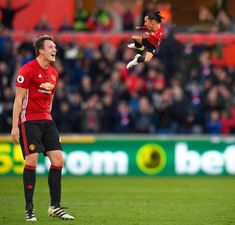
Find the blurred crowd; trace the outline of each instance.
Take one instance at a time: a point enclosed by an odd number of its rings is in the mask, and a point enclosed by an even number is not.
[[[114,0],[112,6],[114,9],[108,9],[102,1],[97,1],[97,6],[95,11],[91,13],[84,9],[82,4],[77,4],[74,18],[74,22],[71,26],[65,18],[58,30],[59,32],[76,31],[85,31],[92,32],[97,31],[101,32],[106,31],[131,31],[135,30],[135,27],[143,24],[144,18],[148,13],[160,10],[164,18],[163,22],[166,27],[174,26],[171,3],[157,4],[151,1],[144,5],[142,0],[138,0],[133,6],[124,6],[121,1]],[[215,33],[222,32],[235,32],[235,26],[234,19],[229,14],[224,6],[211,8],[202,5],[198,9],[198,17],[196,22],[190,26],[184,27],[177,27],[178,31],[191,32],[211,32]],[[49,21],[47,19],[44,14],[34,28],[37,31],[52,30],[53,28]]]
[[[57,59],[54,65],[58,71],[60,78],[54,100],[53,116],[60,132],[65,133],[141,133],[164,134],[230,134],[235,133],[235,67],[218,64],[213,60],[213,55],[219,53],[218,47],[205,44],[196,45],[189,41],[183,44],[174,39],[174,29],[172,25],[172,16],[170,12],[170,5],[166,4],[162,9],[165,17],[166,38],[164,39],[156,56],[149,64],[139,64],[131,70],[126,70],[126,64],[135,56],[136,52],[127,48],[127,41],[122,41],[117,45],[105,40],[97,47],[93,43],[83,46],[73,40],[66,42],[56,39],[57,51]],[[29,33],[22,42],[14,42],[10,30],[0,26],[0,133],[9,133],[11,129],[11,118],[14,96],[15,74],[21,66],[35,57],[33,47],[32,38]],[[78,9],[73,26],[69,26],[65,20],[59,31],[74,30],[92,31],[96,30],[105,31],[112,30],[114,25],[113,16],[100,5],[92,16],[78,5]],[[235,29],[231,19],[221,7],[216,15],[210,13],[206,7],[202,8],[199,14],[202,24],[195,24],[194,30],[201,29],[205,31],[231,31]],[[135,7],[125,9],[120,3],[115,2],[116,12],[123,17],[122,30],[133,30],[136,25],[136,15],[140,15],[142,1],[138,1]],[[44,15],[34,30],[49,30],[53,29]],[[148,12],[155,9],[151,1],[141,12],[140,22]],[[208,20],[212,18],[216,22],[208,26]]]
[[[170,134],[230,134],[235,132],[235,68],[217,65],[212,60],[212,46],[204,45],[195,45],[190,42],[183,44],[175,40],[172,29],[167,35],[161,45],[157,56],[148,64],[139,64],[131,70],[126,70],[126,64],[135,56],[136,52],[126,47],[127,42],[123,41],[117,46],[108,41],[102,42],[99,46],[95,46],[91,43],[86,47],[80,46],[78,42],[71,41],[64,43],[56,39],[58,55],[55,65],[59,73],[60,79],[54,100],[53,115],[59,130],[63,133],[147,133]],[[23,42],[15,43],[8,30],[3,30],[0,36],[0,133],[9,133],[11,128],[11,117],[14,94],[15,75],[19,67],[33,58],[32,38],[28,35]]]

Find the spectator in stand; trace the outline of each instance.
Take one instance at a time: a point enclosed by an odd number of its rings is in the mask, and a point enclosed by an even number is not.
[[[132,113],[136,113],[134,112],[138,111],[139,105],[140,94],[136,91],[134,91],[130,93],[128,99],[127,97],[128,101],[128,104]]]
[[[37,31],[51,31],[53,29],[51,24],[50,24],[46,15],[42,15],[39,20],[37,24],[35,25],[34,30]]]
[[[25,35],[23,41],[19,44],[18,49],[18,53],[23,57],[29,53],[33,56],[35,54],[33,46],[32,37],[32,35],[28,33],[25,33]]]
[[[72,113],[71,106],[68,101],[62,101],[60,104],[60,109],[59,107],[58,113],[56,117],[57,121],[55,121],[58,125],[58,129],[63,133],[69,133],[73,131],[73,127],[76,123],[75,119],[76,119]],[[61,122],[62,121],[64,122]]]
[[[32,38],[30,33],[26,33],[24,39],[20,44],[17,49],[18,55],[18,61],[20,64],[20,66],[23,65],[28,62],[32,60],[35,56],[35,52],[33,46]]]
[[[228,15],[224,9],[220,9],[217,14],[216,18],[215,19],[216,21],[215,22],[218,29],[218,32],[234,32],[235,30],[235,26],[234,21],[232,21],[231,17]]]
[[[172,134],[176,132],[177,127],[175,121],[173,107],[174,102],[173,101],[173,93],[171,88],[166,88],[161,95],[161,99],[160,100],[159,105],[156,109],[158,117],[157,124],[157,132],[161,134]]]
[[[102,127],[102,132],[105,133],[110,133],[112,132],[113,118],[115,110],[113,96],[109,94],[105,94],[102,99],[103,109]]]
[[[209,8],[205,6],[200,6],[199,9],[198,16],[198,20],[202,22],[209,22],[213,21],[214,17],[210,9],[211,8]]]
[[[90,16],[86,9],[83,8],[83,4],[82,1],[77,1],[77,9],[75,13],[73,28],[78,31],[83,31],[92,30],[92,28],[89,24],[89,20]]]
[[[102,105],[98,96],[99,95],[94,94],[82,105],[81,114],[81,120],[82,124],[81,128],[82,132],[87,133],[96,133],[101,132],[102,128],[101,123],[102,123],[101,119],[103,118],[103,110]]]
[[[97,3],[97,8],[94,14],[95,24],[95,30],[98,31],[108,31],[112,30],[113,26],[113,20],[111,15],[109,11],[105,9],[105,6],[102,0],[98,0]]]
[[[212,71],[213,65],[211,61],[211,56],[209,50],[205,49],[207,50],[204,50],[199,53],[198,60],[199,60],[198,71],[200,74],[201,79],[203,80],[207,77],[212,76]]]
[[[132,117],[131,113],[130,108],[127,103],[128,102],[123,101],[119,101],[117,105],[117,109],[115,113],[114,112],[113,127],[113,132],[118,133],[129,133],[133,131],[132,128],[133,124]]]
[[[151,68],[150,67],[147,73],[146,84],[146,86],[147,92],[149,96],[151,96],[153,92],[162,92],[166,87],[166,83],[164,75],[159,69]]]
[[[181,134],[198,134],[202,133],[201,127],[198,126],[197,123],[196,119],[195,114],[192,108],[187,108],[184,113],[184,117],[182,123],[180,125],[180,129],[179,129]]]
[[[58,30],[60,32],[64,32],[73,31],[73,28],[69,22],[67,17],[64,17]]]
[[[116,70],[112,70],[114,71],[111,74],[110,81],[113,92],[114,94],[115,92],[115,97],[114,95],[115,100],[119,100],[122,96],[123,94],[126,90],[126,88],[121,77],[120,71]]]
[[[78,88],[79,92],[81,95],[83,99],[83,100],[87,101],[94,93],[95,87],[93,86],[92,85],[91,79],[89,75],[84,75],[81,80],[81,83],[79,87]]]
[[[65,84],[64,80],[60,79],[59,79],[56,92],[55,93],[53,103],[54,101],[53,109],[52,107],[52,112],[55,117],[55,120],[58,121],[58,119],[57,118],[59,113],[60,107],[61,102],[67,102],[68,100],[69,91],[68,89],[69,87]]]
[[[73,122],[73,127],[72,131],[75,132],[81,132],[81,119],[80,121],[81,108],[83,101],[82,97],[81,96],[78,92],[73,91],[72,94],[70,91],[68,98],[70,104],[71,110],[71,115],[73,118],[74,124]]]
[[[230,111],[222,111],[221,122],[221,133],[225,135],[234,134],[235,132],[235,106],[233,103],[231,107],[229,110]]]
[[[229,100],[229,96],[228,91],[224,86],[225,85],[215,85],[208,91],[204,104],[204,113],[205,122],[209,117],[210,113],[215,110],[219,111],[220,112],[225,111],[227,107],[226,104]]]
[[[29,6],[31,4],[32,0],[29,0],[23,4],[15,8],[12,8],[12,2],[11,0],[7,0],[7,3],[5,7],[1,6],[0,5],[0,9],[2,16],[1,23],[7,28],[11,30],[13,29],[13,24],[15,16],[17,13],[23,10]]]
[[[135,21],[139,15],[143,4],[143,0],[139,0],[135,3],[134,7],[132,6],[130,6],[126,8],[123,5],[120,1],[116,1],[115,3],[115,7],[116,11],[121,18],[122,22],[122,30],[125,31],[130,31],[135,29]]]
[[[206,122],[206,133],[209,134],[219,135],[221,133],[221,129],[222,123],[221,123],[219,111],[215,110],[210,113],[209,118]]]
[[[205,6],[200,6],[198,12],[198,22],[194,25],[191,28],[190,26],[190,31],[197,32],[211,32],[213,30],[215,23],[215,19],[213,14],[209,8]]]
[[[141,133],[155,133],[156,131],[155,125],[156,123],[156,116],[154,112],[154,110],[148,98],[144,96],[142,97],[140,97],[138,110],[134,113],[133,124],[134,122],[134,132]]]

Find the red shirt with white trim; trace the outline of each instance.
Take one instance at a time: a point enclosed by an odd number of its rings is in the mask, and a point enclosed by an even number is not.
[[[22,106],[22,110],[20,114],[20,118],[19,122],[21,123],[26,121],[35,120],[52,120],[51,113],[51,105],[55,91],[58,80],[58,74],[55,68],[49,65],[47,69],[42,68],[38,63],[37,59],[35,59],[22,66],[18,72],[16,78],[16,87],[19,87],[27,89],[26,95],[23,100]]]
[[[164,37],[164,28],[163,30],[162,25],[160,28],[154,31],[149,31],[149,34],[146,35],[146,39],[154,46],[156,47],[154,48],[158,48],[159,47],[161,42]]]
[[[148,29],[144,24],[144,26],[138,27],[136,28],[142,30],[147,30],[147,31],[144,37],[156,48],[158,48],[160,44],[164,37],[164,27],[163,29],[162,24],[157,30],[153,31],[149,30]]]

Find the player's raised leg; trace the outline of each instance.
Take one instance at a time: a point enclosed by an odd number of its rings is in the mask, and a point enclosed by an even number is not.
[[[150,61],[153,57],[153,53],[149,52],[146,52],[146,53],[145,57],[144,57],[139,54],[136,55],[134,59],[127,64],[127,69],[129,69],[134,66],[138,64],[139,63],[143,62],[146,63]]]
[[[139,54],[137,54],[132,61],[130,61],[127,65],[127,69],[129,69],[134,66],[138,64],[139,62],[138,63],[138,58],[142,56]]]
[[[142,45],[142,37],[137,35],[133,35],[135,36],[132,36],[133,43],[131,43],[127,45],[129,47],[127,48],[135,49],[141,51],[142,51],[146,48]]]

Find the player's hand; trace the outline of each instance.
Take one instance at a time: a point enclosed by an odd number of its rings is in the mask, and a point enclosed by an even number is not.
[[[17,126],[16,128],[12,128],[11,135],[12,141],[17,144],[18,142],[19,144],[19,133],[20,135],[19,129]]]

